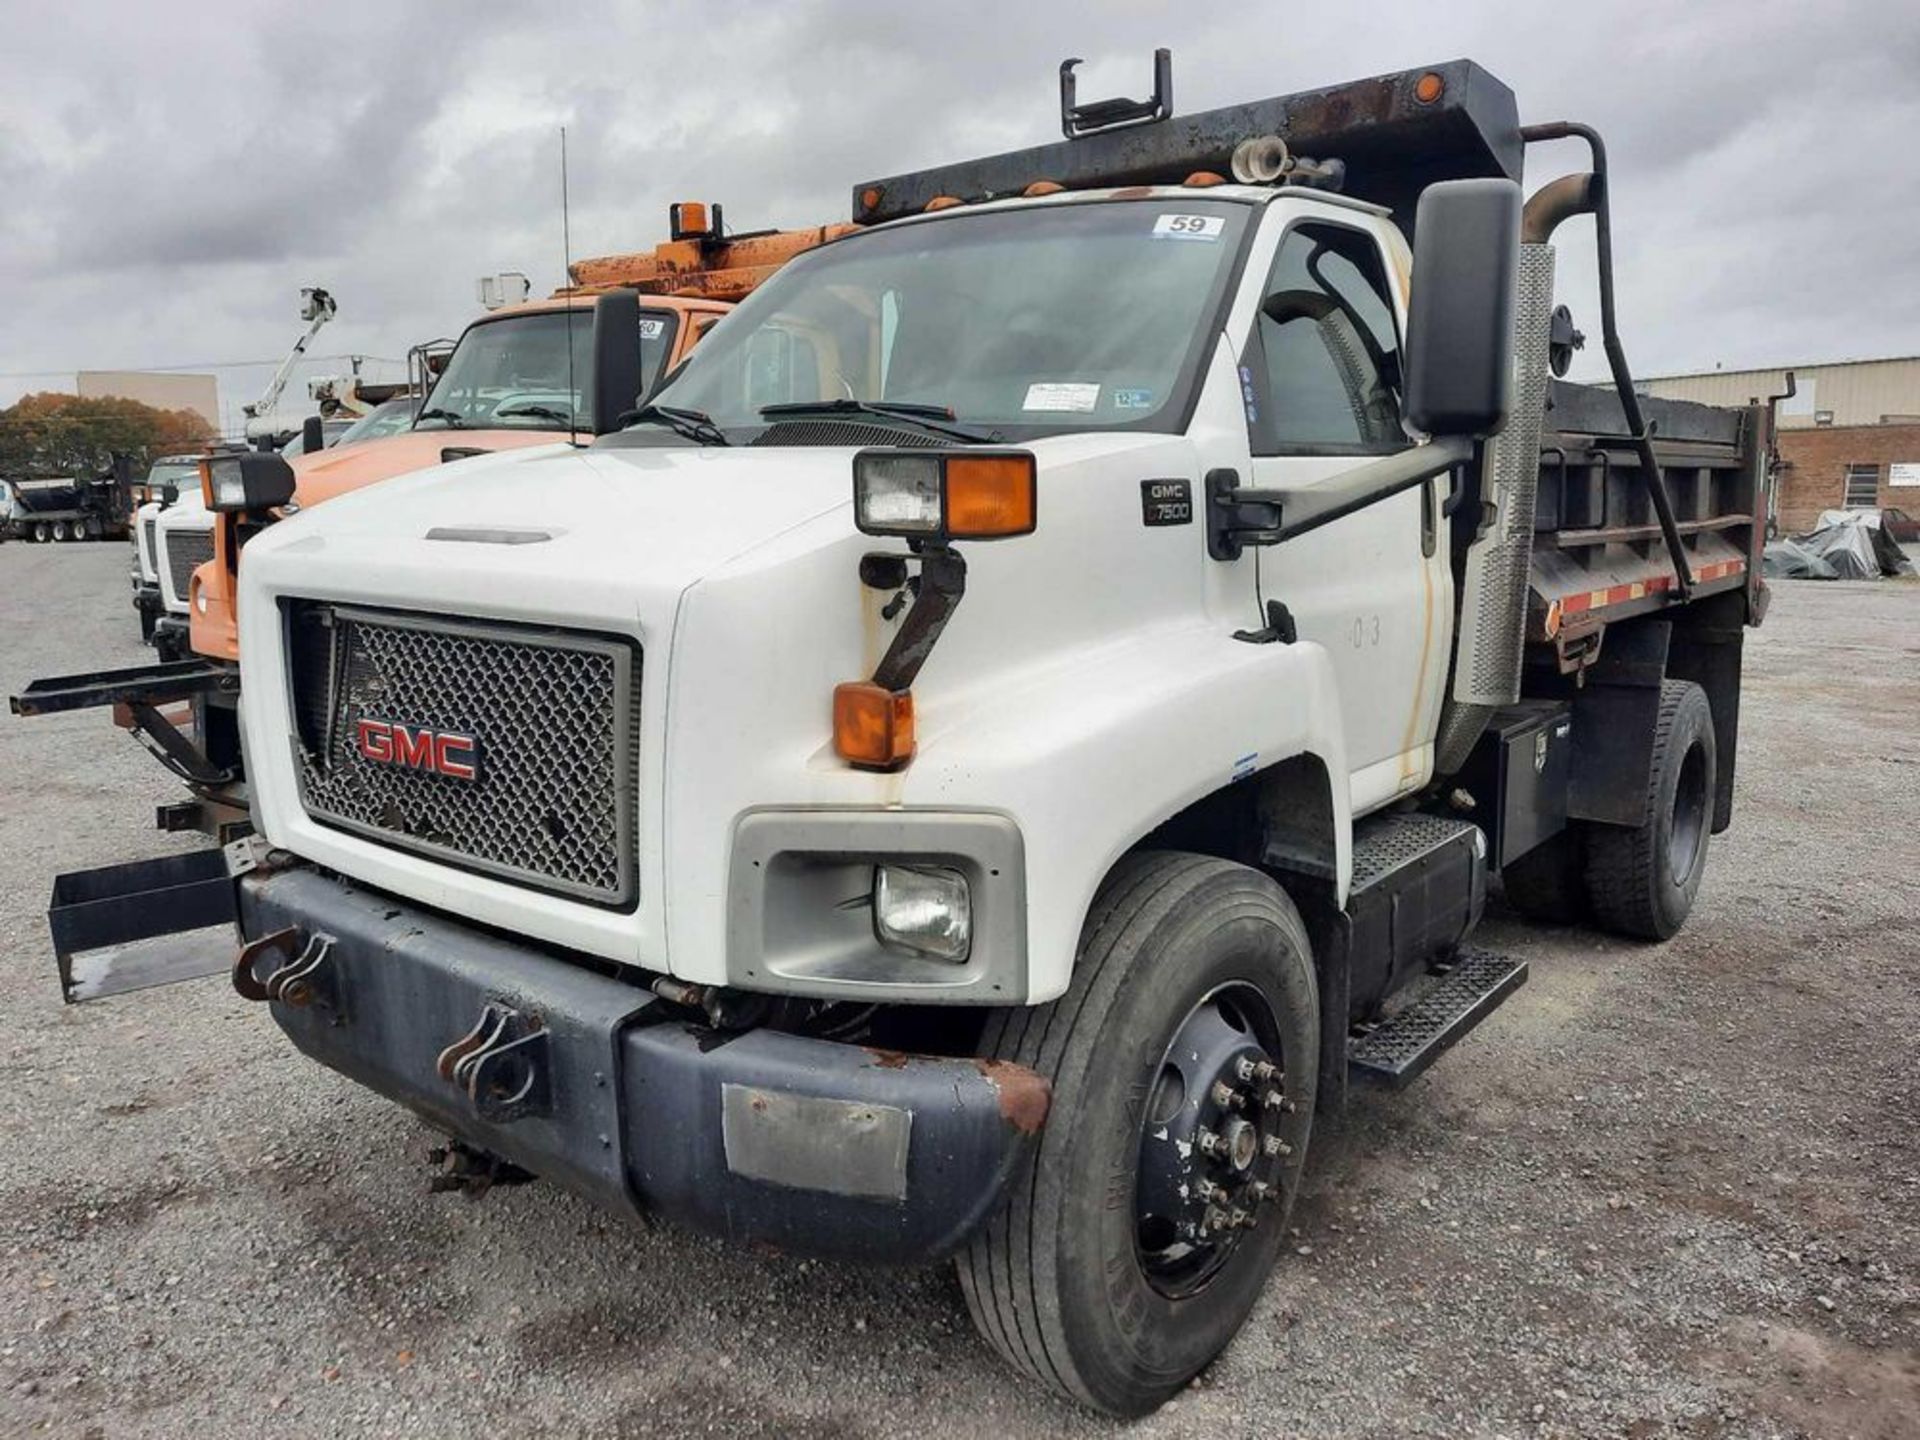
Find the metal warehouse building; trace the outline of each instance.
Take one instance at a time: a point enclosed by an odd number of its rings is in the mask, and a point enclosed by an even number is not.
[[[1791,532],[1812,528],[1823,509],[1895,507],[1920,516],[1920,355],[1754,370],[1724,370],[1644,378],[1638,388],[1654,396],[1733,406],[1784,392],[1787,370],[1794,373],[1797,393],[1779,404],[1781,470],[1775,508],[1781,530]]]
[[[1920,423],[1920,355],[1737,371],[1725,370],[1642,378],[1639,388],[1653,396],[1727,406],[1745,405],[1750,399],[1782,393],[1789,369],[1796,377],[1797,395],[1780,403],[1779,415],[1782,428],[1846,427],[1892,423]]]

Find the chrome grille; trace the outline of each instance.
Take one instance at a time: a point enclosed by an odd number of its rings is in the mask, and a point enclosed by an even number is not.
[[[170,527],[160,531],[161,559],[171,590],[171,598],[183,607],[189,599],[189,583],[193,571],[213,557],[213,540],[211,529],[194,529]]]
[[[290,601],[288,639],[297,764],[305,808],[314,819],[431,857],[545,890],[611,905],[631,901],[635,888],[635,757],[638,717],[639,655],[628,641],[585,634]],[[464,780],[419,763],[371,758],[363,745],[362,721],[471,738],[476,775]]]

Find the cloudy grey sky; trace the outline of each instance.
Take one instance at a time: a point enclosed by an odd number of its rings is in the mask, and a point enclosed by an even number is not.
[[[70,387],[74,368],[162,367],[279,356],[295,336],[298,287],[324,284],[342,306],[315,353],[401,356],[414,341],[457,332],[473,313],[476,276],[519,268],[543,291],[561,278],[556,128],[570,127],[575,256],[651,245],[674,198],[721,200],[735,229],[844,219],[853,181],[1057,136],[1054,66],[1066,54],[1086,55],[1081,94],[1144,93],[1153,45],[1174,49],[1177,108],[1183,112],[1466,55],[1516,88],[1523,120],[1584,119],[1605,133],[1613,162],[1622,325],[1639,372],[1920,352],[1920,4],[1907,0],[1696,0],[1691,3],[1247,3],[1180,4],[819,0],[527,4],[523,1],[198,0],[188,8],[127,0],[4,0],[0,15],[0,404],[27,390]],[[1590,227],[1562,245],[1563,291],[1593,332]],[[225,405],[252,397],[267,371],[221,370]],[[1539,153],[1529,184],[1580,164],[1577,145]]]

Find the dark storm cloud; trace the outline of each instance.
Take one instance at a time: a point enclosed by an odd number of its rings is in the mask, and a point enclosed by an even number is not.
[[[635,248],[660,239],[669,200],[721,200],[735,228],[841,219],[856,180],[1051,137],[1053,67],[1065,53],[1086,55],[1085,93],[1141,92],[1155,43],[1175,48],[1178,108],[1185,111],[1467,54],[1516,87],[1525,119],[1585,118],[1607,133],[1614,165],[1622,313],[1630,354],[1643,371],[1920,350],[1920,291],[1908,280],[1920,239],[1920,196],[1910,151],[1920,128],[1920,17],[1909,0],[1824,4],[1705,0],[1698,4],[1225,6],[975,4],[967,7],[819,0],[753,6],[674,3],[537,7],[430,0],[398,6],[13,4],[0,54],[0,372],[269,356],[292,340],[294,290],[320,282],[341,297],[341,317],[315,350],[398,356],[414,341],[457,331],[473,310],[472,278],[502,268],[526,270],[543,290],[560,276],[556,127],[569,125],[575,255]],[[1594,329],[1589,232],[1569,226],[1560,266],[1566,295]],[[1533,160],[1535,179],[1584,164],[1577,146],[1557,145]],[[0,400],[61,379],[0,378]],[[228,402],[247,398],[260,376],[227,375]]]

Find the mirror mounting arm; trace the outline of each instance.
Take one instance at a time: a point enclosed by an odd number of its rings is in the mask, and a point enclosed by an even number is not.
[[[1245,546],[1272,546],[1305,534],[1403,492],[1471,461],[1478,444],[1471,436],[1436,437],[1425,444],[1372,460],[1329,480],[1292,489],[1242,489],[1236,471],[1210,470],[1205,480],[1208,551],[1214,560],[1237,560]]]

